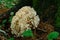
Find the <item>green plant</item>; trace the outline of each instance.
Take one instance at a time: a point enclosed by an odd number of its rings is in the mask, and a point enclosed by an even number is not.
[[[7,40],[14,40],[14,37],[12,37]]]
[[[58,9],[57,12],[55,16],[55,26],[59,28],[60,28],[60,1],[59,3],[60,0],[56,0],[58,1],[57,7],[58,5]]]
[[[11,11],[10,16],[8,21],[11,22],[14,15],[14,12],[12,12]]]
[[[18,3],[18,0],[0,0],[0,5],[2,5],[7,8],[11,8]]]
[[[28,29],[29,30],[26,30],[22,33],[23,37],[32,37],[33,35],[32,30]]]
[[[33,7],[37,12],[40,17],[41,9],[40,4],[40,0],[33,0]]]
[[[47,37],[49,39],[47,40],[52,40],[57,38],[59,35],[59,33],[55,31],[56,32],[53,32],[49,33]]]
[[[5,25],[8,21],[10,24],[14,15],[14,12],[11,12],[9,18],[7,19],[3,19],[1,24],[0,22],[0,28],[1,30],[2,26],[5,27]]]
[[[4,19],[2,22],[2,24],[6,23],[7,21],[7,19]]]

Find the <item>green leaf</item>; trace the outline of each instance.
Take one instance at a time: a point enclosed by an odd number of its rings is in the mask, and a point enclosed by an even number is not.
[[[59,28],[60,28],[60,4],[59,0],[56,2],[58,2],[57,6],[58,4],[58,9],[56,14],[55,15],[55,20],[56,18],[55,22],[55,26]]]
[[[12,8],[14,6],[11,4],[7,4],[6,7],[8,8]]]
[[[47,39],[50,40],[54,40],[52,39]]]
[[[26,30],[22,33],[23,37],[32,37],[33,35],[32,30],[28,29],[29,30]]]
[[[2,24],[6,23],[7,21],[7,19],[3,20]]]
[[[11,12],[10,15],[13,16],[14,14],[14,12]]]
[[[47,37],[48,37],[48,40],[52,39],[56,39],[59,35],[59,33],[55,31],[56,32],[53,32],[49,33]]]
[[[5,8],[6,7],[6,8],[11,8],[18,3],[18,0],[0,0],[0,4],[3,4]],[[17,3],[16,2],[17,2]],[[15,3],[16,3],[16,4]]]
[[[14,16],[10,16],[8,21],[11,22],[13,17]]]
[[[2,27],[1,23],[0,25],[0,29]]]
[[[9,39],[7,40],[14,40],[14,38],[12,37]]]
[[[1,0],[0,0],[0,4],[1,4]]]

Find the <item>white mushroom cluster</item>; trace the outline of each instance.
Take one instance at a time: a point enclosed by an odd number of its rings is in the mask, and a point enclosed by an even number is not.
[[[40,19],[35,10],[32,8],[28,6],[25,6],[23,7],[17,11],[14,17],[12,18],[11,27],[10,27],[12,31],[11,31],[13,35],[14,33],[17,37],[21,36],[21,35],[24,31],[28,29],[35,28],[38,26]]]

